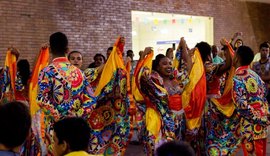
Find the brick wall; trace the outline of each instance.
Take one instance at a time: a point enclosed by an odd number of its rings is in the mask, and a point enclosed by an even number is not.
[[[232,0],[224,0],[220,1],[212,0],[153,0],[92,0],[90,1],[82,0],[15,0],[9,1],[5,0],[1,0],[0,3],[0,24],[0,67],[4,62],[4,58],[7,47],[13,45],[21,50],[21,57],[29,60],[32,66],[41,44],[48,41],[50,34],[57,31],[61,31],[67,34],[70,44],[69,49],[83,51],[84,59],[84,67],[92,62],[92,57],[98,52],[105,54],[106,49],[111,46],[119,34],[126,37],[126,50],[131,48],[131,10],[181,14],[208,16],[214,17],[214,40],[217,45],[221,37],[230,38],[234,32],[242,31],[245,44],[249,45],[256,51],[259,43],[265,40],[269,40],[269,35],[265,32],[269,31],[270,21],[270,5],[257,3]]]

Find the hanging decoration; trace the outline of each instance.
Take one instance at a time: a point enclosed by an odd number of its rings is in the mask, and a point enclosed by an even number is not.
[[[155,25],[158,25],[159,22],[158,19],[154,19],[154,21],[153,21]]]
[[[187,20],[189,21],[187,22],[191,24],[192,22],[192,18],[190,18]]]
[[[163,21],[163,24],[167,24],[168,22],[167,18],[166,20],[165,18]]]
[[[180,18],[180,23],[183,24],[185,23],[185,19],[183,17],[181,20]]]

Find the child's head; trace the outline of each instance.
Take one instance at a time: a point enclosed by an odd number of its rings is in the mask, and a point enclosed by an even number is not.
[[[159,147],[157,148],[156,153],[157,156],[188,156],[195,156],[195,153],[191,146],[185,142],[181,142],[171,141],[172,142],[167,142],[163,144]]]

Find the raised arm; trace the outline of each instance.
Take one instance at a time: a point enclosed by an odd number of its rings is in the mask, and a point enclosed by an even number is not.
[[[225,73],[229,70],[232,65],[232,57],[230,53],[230,49],[229,45],[230,46],[225,38],[222,38],[220,42],[221,44],[224,48],[224,54],[226,59],[225,64],[220,65],[218,69],[217,70],[216,75],[219,76],[223,75]]]

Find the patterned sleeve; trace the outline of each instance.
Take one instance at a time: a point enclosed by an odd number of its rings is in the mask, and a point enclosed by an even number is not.
[[[15,89],[18,91],[22,91],[24,89],[24,85],[23,85],[21,77],[18,71],[16,75],[15,85]]]
[[[87,80],[85,76],[84,78],[83,85],[84,85],[83,96],[83,108],[85,112],[86,110],[86,114],[91,112],[95,107],[96,106],[96,102],[97,98],[95,97],[91,86]]]
[[[0,102],[1,100],[3,95],[4,89],[4,83],[5,85],[4,80],[4,69],[0,67]]]
[[[55,121],[59,119],[60,118],[60,114],[56,108],[55,107],[53,101],[51,101],[53,98],[53,79],[48,73],[48,71],[44,70],[43,69],[40,73],[38,83],[38,89],[37,102],[40,107],[45,114],[46,115],[50,116]]]
[[[140,80],[140,89],[142,92],[142,93],[146,95],[156,107],[158,110],[162,118],[162,120],[164,123],[165,129],[169,129],[167,130],[172,131],[174,130],[174,122],[172,118],[170,116],[171,111],[169,110],[168,103],[168,98],[167,91],[161,86],[154,82],[154,81],[149,74],[149,77],[146,77],[142,76]],[[147,72],[150,70],[144,67],[145,68],[142,68],[142,73]]]
[[[189,76],[188,72],[185,67],[186,66],[181,66],[184,67],[179,70],[175,70],[174,73],[175,77],[177,80],[181,88],[183,88],[188,84],[189,80]]]
[[[98,70],[97,69],[99,68],[88,68],[84,71],[84,75],[85,75],[88,82],[90,83],[96,80],[98,76]]]
[[[236,108],[239,114],[244,118],[250,122],[260,123],[261,124],[265,124],[261,119],[259,116],[253,114],[256,114],[254,108],[252,107],[248,104],[248,100],[246,94],[247,96],[247,89],[245,83],[241,81],[242,80],[234,76],[233,81],[233,97]]]
[[[1,101],[3,97],[4,99],[4,94],[8,91],[9,87],[11,90],[11,82],[9,72],[9,68],[7,67],[3,68],[0,71],[0,99]]]

